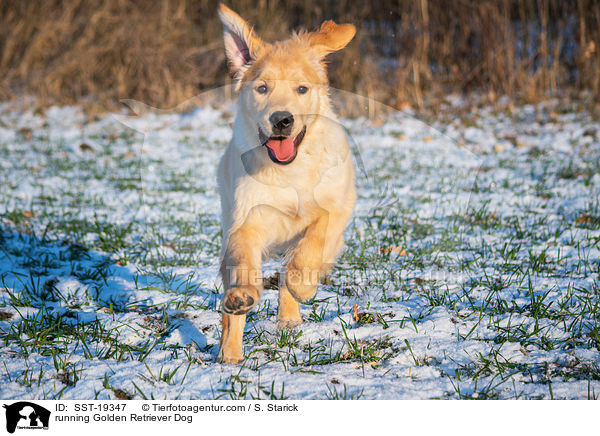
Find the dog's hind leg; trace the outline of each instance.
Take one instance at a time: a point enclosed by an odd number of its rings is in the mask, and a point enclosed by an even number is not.
[[[286,285],[282,284],[280,287],[279,292],[278,323],[278,327],[280,330],[287,329],[291,329],[302,323],[302,319],[300,313],[300,307],[298,302],[290,293]]]
[[[259,302],[262,288],[261,268],[262,254],[262,239],[258,230],[252,227],[243,226],[229,235],[227,247],[221,266],[221,272],[225,291],[222,301],[223,318],[222,323],[222,334],[218,359],[224,363],[235,363],[243,359],[242,346],[242,338],[247,312]]]

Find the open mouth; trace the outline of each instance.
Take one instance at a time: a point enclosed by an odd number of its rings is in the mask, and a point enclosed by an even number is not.
[[[261,144],[267,147],[270,159],[277,164],[286,165],[292,162],[296,157],[298,149],[306,133],[306,126],[304,126],[302,130],[294,137],[284,136],[273,136],[267,137],[259,127],[259,137]]]

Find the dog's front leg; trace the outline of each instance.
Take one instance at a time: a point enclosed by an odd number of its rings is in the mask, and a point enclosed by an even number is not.
[[[286,285],[292,297],[299,302],[305,302],[314,296],[319,282],[331,269],[334,261],[343,244],[343,232],[349,217],[349,213],[330,213],[324,210],[307,228],[304,236],[300,241],[287,268],[286,275]]]
[[[218,359],[224,363],[236,363],[243,360],[242,339],[246,318],[246,313],[259,302],[262,286],[261,270],[262,252],[262,239],[258,230],[254,228],[243,227],[230,234],[226,251],[221,266],[221,272],[225,291],[222,302],[223,317],[222,322],[222,332]]]

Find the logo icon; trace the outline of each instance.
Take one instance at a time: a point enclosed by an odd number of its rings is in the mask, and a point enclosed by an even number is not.
[[[23,429],[48,429],[51,412],[43,407],[30,402],[17,402],[10,405],[6,405],[2,406],[6,409],[6,428],[9,433],[14,433],[16,428]]]

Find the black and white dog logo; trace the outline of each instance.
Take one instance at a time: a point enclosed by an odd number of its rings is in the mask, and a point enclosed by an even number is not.
[[[17,402],[10,405],[6,405],[2,406],[6,409],[6,428],[9,433],[14,433],[15,429],[48,429],[51,412],[43,407],[31,402]]]

